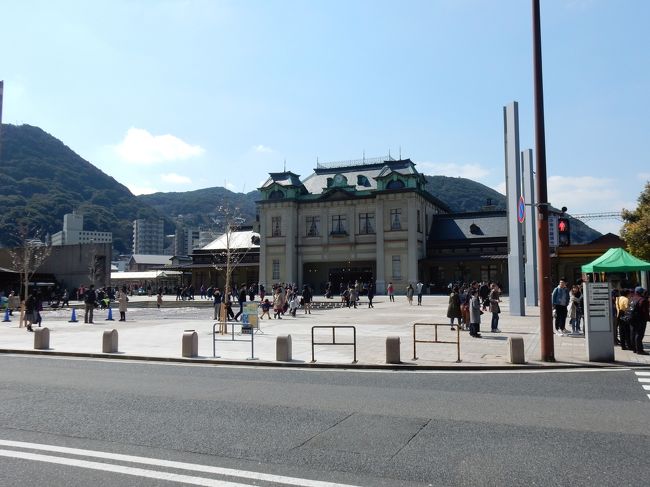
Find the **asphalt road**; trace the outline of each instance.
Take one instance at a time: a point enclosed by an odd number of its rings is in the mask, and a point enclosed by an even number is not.
[[[469,372],[457,373],[330,371],[224,367],[1,356],[0,369],[0,485],[94,486],[159,485],[278,486],[282,485],[333,486],[338,484],[367,486],[538,485],[549,486],[648,485],[650,481],[650,400],[634,370],[494,373]]]

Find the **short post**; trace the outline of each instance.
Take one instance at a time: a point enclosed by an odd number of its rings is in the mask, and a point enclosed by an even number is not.
[[[292,361],[292,343],[291,334],[286,336],[278,336],[276,340],[276,361],[288,362]]]
[[[103,332],[102,343],[102,353],[118,353],[118,331],[115,329],[112,330],[106,330]]]
[[[194,330],[185,330],[183,334],[182,341],[182,357],[194,357],[198,356],[198,333]]]
[[[386,364],[397,364],[401,363],[400,356],[400,336],[390,336],[386,338]]]
[[[516,364],[526,364],[525,360],[524,345],[523,337],[508,337],[508,343],[509,363]]]
[[[258,359],[254,354],[254,334],[252,329],[252,327],[250,331],[251,341],[251,357],[250,357],[245,360],[258,360]]]
[[[50,333],[49,328],[45,327],[43,328],[36,328],[34,331],[34,349],[39,350],[46,350],[50,348]]]

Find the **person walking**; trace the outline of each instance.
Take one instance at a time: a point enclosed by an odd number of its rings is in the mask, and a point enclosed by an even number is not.
[[[304,284],[302,292],[302,300],[304,308],[304,314],[311,314],[311,310],[312,294],[311,289],[308,284]],[[295,317],[295,313],[294,311],[294,315]]]
[[[454,331],[454,320],[458,321],[458,326],[461,327],[461,319],[462,315],[461,310],[461,304],[458,286],[454,286],[450,295],[448,303],[447,316],[450,320],[451,330]]]
[[[501,331],[498,327],[500,308],[499,301],[500,303],[500,291],[496,283],[492,283],[489,295],[489,309],[492,314],[491,327],[491,332],[496,333]]]
[[[273,298],[273,302],[274,316],[275,319],[282,319],[282,315],[284,304],[284,296],[281,291],[281,288],[278,286],[275,291]]]
[[[639,286],[635,288],[634,295],[630,300],[628,311],[630,313],[631,333],[631,347],[633,352],[640,355],[648,355],[648,352],[645,352],[643,344],[647,323],[650,318],[650,313],[648,299],[645,288]]]
[[[390,302],[394,302],[395,301],[394,296],[394,287],[392,283],[393,282],[389,282],[387,289],[388,297],[389,295],[389,300]]]
[[[566,278],[561,277],[558,286],[552,291],[552,303],[555,319],[555,331],[557,335],[564,336],[568,334],[567,330],[565,328],[567,313],[567,309],[569,302],[569,294],[566,283]]]
[[[27,331],[30,332],[34,331],[32,327],[33,324],[36,320],[36,308],[37,304],[36,297],[32,293],[25,302],[25,313],[24,318],[26,326]]]
[[[84,323],[93,324],[93,316],[97,298],[93,283],[91,284],[84,294],[84,305],[85,309],[84,316]]]
[[[128,298],[126,286],[123,286],[121,290],[118,291],[117,298],[118,304],[118,308],[120,315],[119,321],[126,322],[126,317]]]
[[[418,307],[422,305],[422,296],[424,284],[420,281],[418,281],[416,285],[417,303]]]
[[[412,305],[413,301],[414,289],[412,284],[410,283],[409,283],[406,289],[406,295],[409,305]]]
[[[234,317],[235,322],[236,321],[240,321],[237,318],[243,314],[244,305],[245,305],[247,297],[247,289],[245,285],[242,285],[239,290],[238,295],[237,297],[239,306],[239,310],[235,316]]]

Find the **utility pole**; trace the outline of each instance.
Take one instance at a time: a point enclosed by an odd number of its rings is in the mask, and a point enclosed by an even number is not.
[[[532,0],[534,93],[536,167],[536,189],[538,205],[537,232],[538,283],[539,293],[541,360],[549,362],[555,361],[554,348],[551,295],[552,284],[550,278],[549,229],[549,208],[547,186],[543,90],[541,37],[540,16],[540,0]]]

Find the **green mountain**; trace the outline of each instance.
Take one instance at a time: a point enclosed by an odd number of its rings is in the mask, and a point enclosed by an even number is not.
[[[84,215],[84,229],[91,231],[113,231],[114,247],[120,252],[128,252],[132,245],[132,221],[137,218],[153,218],[161,215],[157,210],[143,204],[124,186],[82,158],[54,137],[37,127],[26,125],[19,126],[3,124],[0,163],[0,212],[0,244],[7,246],[13,245],[12,237],[15,233],[16,223],[21,222],[50,234],[56,233],[62,229],[63,215],[74,210]]]
[[[17,222],[25,222],[50,234],[62,230],[63,215],[75,211],[83,213],[85,230],[112,231],[116,252],[129,253],[132,243],[132,221],[137,218],[157,218],[165,216],[165,233],[173,233],[176,226],[197,227],[208,227],[218,231],[223,229],[224,215],[223,208],[227,208],[244,222],[253,222],[256,214],[255,201],[260,199],[260,192],[237,193],[218,187],[186,192],[174,192],[135,196],[124,186],[79,156],[57,139],[37,127],[26,125],[17,126],[4,124],[2,128],[2,139],[0,159],[0,238],[0,245],[11,246]],[[505,209],[505,196],[478,182],[469,179],[440,176],[426,176],[428,191],[448,205],[454,212],[478,212],[489,202],[498,209]],[[578,220],[572,220],[572,243],[586,243],[601,235]]]

